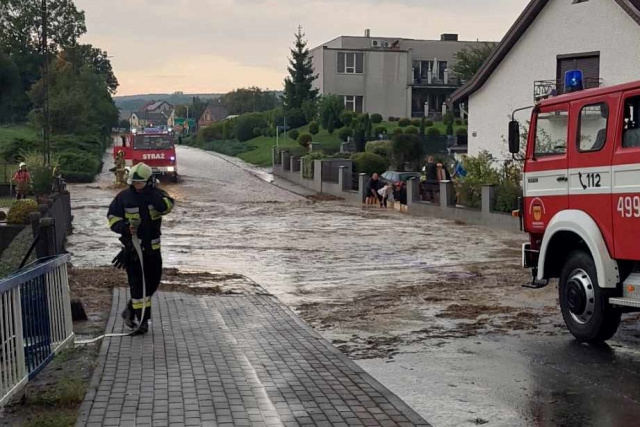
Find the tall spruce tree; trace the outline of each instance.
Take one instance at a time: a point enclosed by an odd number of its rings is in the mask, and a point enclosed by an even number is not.
[[[312,61],[306,40],[304,39],[305,35],[302,31],[302,27],[298,26],[298,31],[296,35],[295,48],[291,50],[290,64],[288,68],[290,76],[285,79],[284,101],[286,110],[297,109],[301,109],[305,101],[316,102],[318,95],[318,90],[313,88],[313,82],[319,76],[314,74]]]

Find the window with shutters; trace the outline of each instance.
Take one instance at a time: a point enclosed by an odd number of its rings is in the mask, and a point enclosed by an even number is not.
[[[338,52],[338,68],[336,72],[346,74],[364,74],[364,52]]]
[[[344,97],[345,110],[351,111],[355,112],[359,114],[363,113],[363,96],[354,96],[348,95]]]
[[[581,70],[583,74],[583,79],[584,89],[595,88],[600,86],[600,55],[598,51],[591,53],[566,55],[560,55],[557,59],[557,92],[560,94],[565,92],[564,81],[566,72],[572,70]]]

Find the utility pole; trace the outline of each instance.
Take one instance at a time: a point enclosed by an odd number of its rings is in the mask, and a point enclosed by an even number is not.
[[[43,129],[44,161],[45,166],[50,166],[50,121],[49,98],[49,68],[48,45],[48,21],[47,2],[46,0],[42,0],[42,42],[43,64],[42,70],[43,86]]]

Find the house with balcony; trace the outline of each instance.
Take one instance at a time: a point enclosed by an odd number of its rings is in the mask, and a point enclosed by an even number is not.
[[[460,104],[469,112],[469,154],[474,155],[485,149],[499,159],[509,157],[505,138],[508,131],[508,123],[514,110],[531,106],[543,97],[560,95],[566,92],[565,79],[567,72],[580,70],[584,77],[584,89],[613,85],[640,79],[640,0],[532,0],[509,30],[500,44],[474,77],[451,96],[450,102]],[[526,123],[532,109],[524,109],[514,116],[522,123]]]
[[[372,37],[370,31],[366,29],[364,37],[341,36],[311,50],[312,59],[314,70],[318,77],[314,83],[321,95],[337,95],[343,97],[346,109],[360,113],[378,113],[386,117],[411,117],[432,116],[441,114],[450,95],[464,83],[460,81],[452,70],[457,52],[478,42],[458,41],[458,34],[443,34],[440,40],[420,40],[390,37]]]

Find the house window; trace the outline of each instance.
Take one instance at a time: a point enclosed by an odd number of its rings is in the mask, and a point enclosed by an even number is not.
[[[338,52],[338,73],[353,74],[362,74],[364,71],[364,53]]]
[[[583,81],[584,89],[600,87],[600,55],[598,51],[592,53],[565,55],[558,56],[557,61],[557,89],[558,94],[564,93],[564,81],[566,72],[572,70],[581,70],[583,74]]]
[[[578,150],[582,152],[598,151],[602,149],[606,143],[606,139],[609,111],[607,103],[599,103],[586,106],[582,108],[580,115],[579,131],[577,136]]]
[[[363,113],[363,96],[354,96],[348,95],[344,97],[345,108],[346,110],[355,112],[359,114]]]

